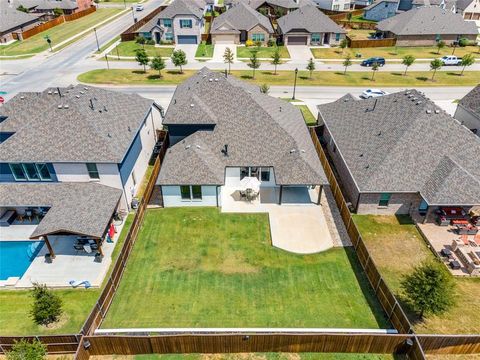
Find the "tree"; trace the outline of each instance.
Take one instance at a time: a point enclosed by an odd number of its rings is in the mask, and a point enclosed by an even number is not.
[[[315,63],[313,59],[314,58],[310,58],[308,63],[307,64],[306,68],[310,73],[310,79],[312,78],[312,74],[315,69]]]
[[[11,350],[6,352],[6,360],[41,360],[46,359],[47,349],[45,345],[35,338],[31,343],[24,339],[19,340],[21,341],[15,341],[13,346]]]
[[[352,65],[352,63],[350,55],[347,55],[344,60],[343,62],[343,66],[345,67],[344,71],[344,75],[346,74],[347,70],[348,67]]]
[[[441,60],[437,58],[437,59],[432,60],[430,64],[430,69],[434,71],[433,72],[431,80],[434,81],[434,77],[436,73],[436,71],[440,69],[441,68],[443,64]]]
[[[346,39],[342,39],[339,45],[339,46],[342,50],[341,52],[343,56],[344,50],[348,45],[348,43]]]
[[[259,60],[258,61],[257,52],[252,50],[250,60],[247,64],[253,70],[253,74],[252,78],[255,79],[255,70],[259,68],[261,64]]]
[[[227,47],[225,50],[223,57],[225,63],[228,63],[228,72],[230,75],[231,71],[231,65],[234,61],[234,54],[230,48],[231,47]]]
[[[375,62],[376,63],[373,63],[371,68],[373,73],[372,72],[372,76],[371,81],[374,81],[374,79],[376,71],[378,71],[379,67],[379,64]]]
[[[447,44],[443,41],[441,40],[439,41],[438,41],[436,45],[437,49],[437,54],[440,54],[440,50],[444,48],[446,45]]]
[[[404,74],[405,77],[407,72],[407,71],[410,65],[411,66],[414,62],[416,60],[414,56],[410,55],[405,55],[402,60],[402,64],[406,66]]]
[[[136,60],[141,67],[142,65],[145,73],[146,71],[146,65],[148,65],[149,61],[148,55],[144,49],[136,49],[135,52],[136,56],[135,57]]]
[[[347,13],[347,17],[346,15],[347,21],[349,21],[349,23],[352,19],[352,13],[351,12]]]
[[[44,325],[46,326],[52,323],[57,322],[62,314],[62,301],[58,295],[54,293],[45,286],[34,282],[31,294],[34,300],[31,312],[31,315],[34,322],[39,325]]]
[[[426,314],[440,314],[446,311],[454,302],[454,283],[451,277],[444,268],[442,264],[435,262],[425,262],[414,269],[412,273],[405,275],[401,283],[401,286],[406,296],[408,301],[421,318]]]
[[[269,90],[270,90],[270,86],[268,84],[264,83],[260,86],[260,92],[264,94],[268,94]]]
[[[461,64],[463,67],[460,75],[463,76],[463,74],[465,70],[466,67],[469,66],[473,65],[475,63],[475,59],[473,55],[474,54],[466,54],[462,59]]]
[[[180,73],[184,73],[183,72],[182,66],[187,64],[187,60],[185,52],[182,50],[176,50],[175,52],[174,50],[171,56],[172,64],[173,62],[174,66],[179,66],[180,68]]]
[[[58,8],[54,8],[53,11],[53,12],[56,17],[60,16],[64,14],[64,11],[62,9]]]
[[[159,72],[159,77],[162,77],[161,72],[166,66],[165,62],[161,56],[157,55],[151,60],[150,65],[151,69],[155,70]]]
[[[278,74],[277,73],[277,66],[281,64],[281,62],[280,51],[278,47],[277,47],[271,57],[272,58],[271,63],[273,66],[274,64],[274,75]]]
[[[17,7],[16,10],[26,13],[28,13],[28,9],[22,5],[21,5]]]
[[[146,39],[142,36],[136,36],[135,39],[135,43],[142,45],[144,45],[146,43]]]

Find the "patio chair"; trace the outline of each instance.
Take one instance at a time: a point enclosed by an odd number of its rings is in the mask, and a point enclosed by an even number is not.
[[[240,189],[239,193],[240,197],[240,200],[245,199],[246,199],[246,193],[245,191],[241,191]]]

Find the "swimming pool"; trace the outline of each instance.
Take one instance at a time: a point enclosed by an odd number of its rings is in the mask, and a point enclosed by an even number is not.
[[[22,277],[42,247],[44,243],[43,241],[0,241],[0,280],[5,280],[9,277]]]

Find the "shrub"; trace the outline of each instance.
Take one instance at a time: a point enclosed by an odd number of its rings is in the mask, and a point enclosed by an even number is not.
[[[260,85],[260,92],[264,94],[268,94],[270,89],[270,86],[268,84],[264,83]]]
[[[17,7],[17,10],[23,12],[28,13],[28,9],[22,5],[21,5]]]
[[[135,42],[138,44],[145,44],[147,40],[144,37],[140,36],[136,36],[135,38]]]
[[[33,283],[34,287],[31,291],[31,294],[34,300],[33,307],[32,305],[31,315],[34,322],[39,325],[44,325],[46,326],[50,324],[58,321],[62,313],[62,301],[59,296],[54,293],[45,286],[37,283]]]
[[[160,43],[162,45],[172,45],[173,43],[173,41],[171,40],[161,40]]]
[[[155,41],[152,39],[147,39],[145,43],[145,44],[150,45],[155,45]]]
[[[58,17],[59,16],[64,14],[64,11],[62,9],[58,8],[54,8],[53,11],[54,15]]]
[[[250,47],[254,45],[254,42],[252,40],[248,39],[245,44],[247,47]]]
[[[460,38],[462,39],[459,39],[458,44],[460,47],[464,47],[469,45],[469,43],[470,43],[468,39],[464,38]]]
[[[13,345],[11,350],[6,353],[6,360],[42,360],[46,358],[47,351],[46,346],[36,339],[31,342],[26,341],[24,338],[19,341],[15,341],[14,345]]]
[[[276,44],[276,43],[275,39],[272,38],[268,40],[268,46],[271,47],[275,46]]]

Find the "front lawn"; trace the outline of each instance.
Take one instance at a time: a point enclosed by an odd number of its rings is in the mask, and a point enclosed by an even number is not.
[[[237,58],[250,58],[253,51],[257,51],[257,58],[271,58],[277,48],[279,49],[281,58],[290,58],[290,54],[285,46],[259,47],[255,47],[237,46]]]
[[[267,214],[221,214],[217,208],[168,208],[148,210],[141,230],[115,298],[103,324],[102,328],[145,327],[321,327],[344,328],[382,328],[389,327],[359,268],[352,248],[337,248],[315,255],[297,255],[272,247]]]
[[[118,56],[132,57],[136,57],[136,50],[144,48],[146,52],[149,57],[159,56],[164,57],[170,57],[173,51],[174,47],[157,47],[154,45],[143,45],[139,44],[134,41],[126,41],[121,43],[108,54],[116,57],[118,49]]]
[[[401,295],[400,283],[402,276],[412,271],[413,267],[427,259],[433,259],[434,255],[430,251],[419,233],[408,217],[382,216],[354,215],[354,220],[357,225],[371,255],[388,284],[394,292]],[[421,333],[439,333],[444,334],[451,333],[479,333],[480,313],[476,307],[470,304],[477,304],[480,297],[480,278],[464,278],[454,277],[457,285],[456,304],[453,308],[443,315],[426,317],[425,321],[421,322],[411,312],[408,314],[414,325],[416,332]],[[404,306],[405,311],[409,308]]]
[[[371,81],[372,70],[362,72],[356,72],[350,71],[345,75],[341,72],[314,71],[310,80],[308,71],[299,71],[296,85],[303,86],[348,86],[385,87],[417,87],[426,86],[430,87],[443,86],[456,86],[460,83],[464,86],[476,86],[480,81],[480,71],[465,71],[464,76],[460,77],[457,72],[437,71],[434,82],[430,81],[431,71],[415,72],[408,72],[407,76],[403,76],[403,71],[391,72],[378,71],[375,76],[375,81]],[[175,70],[162,71],[163,78],[159,79],[156,71],[149,70],[145,74],[140,67],[136,69],[97,69],[78,75],[78,81],[91,84],[132,85],[167,85],[178,84],[194,74],[195,70],[186,70],[181,74]],[[292,85],[294,81],[294,71],[278,71],[277,75],[273,75],[273,71],[264,71],[260,69],[255,72],[255,79],[252,79],[252,70],[230,71],[234,75],[245,80],[259,85],[265,83],[271,86]]]
[[[331,48],[312,48],[311,50],[315,58],[326,59],[337,59],[341,60],[348,55],[355,59],[355,53],[360,53],[363,59],[371,57],[383,57],[387,59],[401,59],[406,55],[411,55],[418,59],[427,59],[440,58],[446,55],[451,55],[453,48],[449,47],[446,47],[441,50],[439,55],[437,47],[387,47],[369,48],[355,49],[347,48],[343,50],[337,47],[333,47]],[[460,57],[470,53],[473,53],[475,57],[480,57],[480,53],[478,47],[470,46],[464,47],[457,47],[455,51],[455,55]],[[362,37],[358,37],[359,40]]]
[[[307,125],[310,126],[316,125],[317,121],[317,120],[309,109],[307,105],[295,105],[295,103],[292,103],[299,108],[302,113],[302,114]]]
[[[76,20],[68,22],[66,22],[35,35],[25,40],[16,42],[0,48],[0,54],[4,56],[10,56],[37,53],[49,49],[49,46],[45,38],[47,34],[52,41],[51,45],[54,46],[95,25],[102,21],[119,13],[124,9],[108,8],[101,8],[93,13]]]
[[[198,45],[198,47],[196,51],[195,57],[199,57],[212,58],[213,56],[214,49],[214,45],[210,44],[205,44],[207,43],[203,42],[202,43]]]

